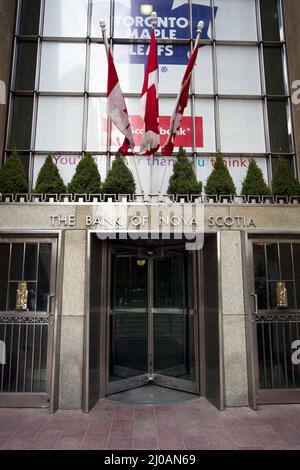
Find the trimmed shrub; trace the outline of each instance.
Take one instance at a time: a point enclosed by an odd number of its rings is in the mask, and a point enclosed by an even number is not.
[[[213,171],[207,180],[205,188],[205,193],[211,195],[236,195],[236,188],[234,184],[233,180],[225,163],[221,154],[217,154],[216,160]]]
[[[14,193],[28,193],[28,185],[27,176],[24,167],[20,158],[17,152],[13,152],[11,157],[5,162],[0,170],[0,192],[9,194]]]
[[[108,172],[107,177],[102,187],[102,192],[108,194],[131,194],[129,195],[135,194],[136,190],[136,186],[133,174],[132,173],[126,164],[123,157],[117,152],[115,158],[112,164],[112,168]]]
[[[76,168],[76,171],[71,181],[68,186],[68,192],[74,194],[96,194],[100,193],[101,179],[98,169],[93,157],[90,153],[85,153],[83,158],[81,159]]]
[[[48,155],[39,173],[34,191],[35,193],[46,194],[60,194],[66,192],[66,188],[62,179],[60,175],[57,167],[54,163],[51,155]]]
[[[181,147],[180,147],[176,162],[175,162],[172,175],[170,178],[167,193],[176,195],[183,194],[181,195],[188,194],[188,195],[195,194],[202,194],[202,183],[197,180],[195,172],[192,165],[189,161],[185,150]]]
[[[269,188],[264,179],[262,170],[258,166],[255,160],[251,158],[249,165],[246,176],[243,182],[242,189],[242,195],[254,195],[267,196],[272,194]]]
[[[273,175],[272,188],[272,192],[274,196],[295,196],[300,195],[300,184],[295,177],[293,172],[291,168],[286,159],[279,158],[275,166]]]

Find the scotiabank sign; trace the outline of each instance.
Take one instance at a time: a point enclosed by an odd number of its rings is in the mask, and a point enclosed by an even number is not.
[[[187,116],[182,118],[181,128],[175,142],[175,146],[178,147],[182,146],[186,148],[189,148],[193,146],[193,125],[191,116]],[[136,147],[141,145],[143,130],[143,121],[141,117],[137,115],[129,116]],[[195,130],[196,148],[203,148],[203,117],[195,117]],[[160,116],[160,142],[161,146],[164,144],[169,133],[170,121],[170,116]],[[124,138],[115,126],[113,125],[111,135],[111,145],[114,146],[119,147],[123,141]],[[103,131],[101,145],[106,145],[107,132]],[[102,129],[106,129],[106,118],[102,116]]]

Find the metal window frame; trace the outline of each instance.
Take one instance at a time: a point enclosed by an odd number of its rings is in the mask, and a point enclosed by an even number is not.
[[[31,138],[31,149],[18,149],[19,152],[29,153],[29,184],[32,188],[33,180],[34,159],[35,155],[46,155],[50,153],[81,155],[87,150],[88,111],[89,97],[105,97],[107,92],[93,93],[89,92],[90,60],[90,46],[95,43],[103,44],[103,38],[91,37],[91,25],[93,4],[93,0],[88,0],[87,25],[87,37],[47,37],[43,35],[43,29],[45,6],[45,0],[41,0],[41,9],[38,39],[38,54],[36,72],[36,89],[30,92],[34,97],[33,116]],[[195,104],[198,99],[212,99],[214,106],[214,118],[216,151],[210,154],[214,155],[221,150],[220,129],[219,100],[228,99],[251,100],[262,100],[265,137],[266,141],[266,150],[263,154],[267,161],[269,185],[272,177],[272,154],[270,146],[270,137],[268,119],[267,100],[275,97],[266,95],[264,74],[263,51],[263,45],[267,43],[268,45],[281,46],[283,57],[283,67],[286,72],[285,76],[288,77],[285,36],[278,42],[263,42],[261,33],[260,0],[255,0],[258,41],[248,41],[216,40],[214,15],[212,15],[212,40],[202,40],[201,43],[212,45],[213,87],[214,93],[210,95],[196,93],[193,87],[190,94],[193,130],[192,135],[192,149],[191,154],[194,160],[208,152],[197,152],[195,146]],[[81,148],[74,152],[63,152],[58,149],[54,151],[45,150],[37,152],[35,145],[37,122],[38,101],[40,96],[71,97],[82,97],[84,101],[83,112],[82,141]],[[39,83],[42,43],[46,42],[70,42],[86,44],[86,61],[84,90],[76,92],[45,92],[39,90]],[[218,45],[253,46],[259,47],[260,61],[260,70],[262,86],[262,95],[219,95],[218,90],[218,79],[216,49]],[[114,38],[113,24],[114,0],[110,1],[111,34],[110,40],[112,47],[116,44],[149,43],[149,40],[132,39],[119,37]],[[13,150],[8,147],[12,109],[12,97],[18,94],[13,88],[13,78],[12,76],[8,111],[8,117],[7,134],[5,148],[5,159],[7,154]],[[286,100],[288,125],[292,120],[289,83],[285,83],[287,93],[274,98]],[[291,151],[277,155],[292,156],[295,173],[297,169],[294,140],[294,127],[291,123]],[[111,160],[114,153],[109,146],[109,136],[106,147],[98,152],[90,152],[94,155],[106,155],[108,160],[106,166],[108,170],[111,165]],[[164,39],[157,39],[158,44],[191,44],[192,32],[190,27],[189,38],[176,40]],[[13,73],[15,69],[17,39],[23,37],[18,35],[16,30],[15,38]],[[284,30],[282,0],[278,0],[280,18]],[[160,98],[166,98],[175,99],[177,94],[160,93]],[[140,93],[125,93],[125,98],[140,98]],[[16,26],[19,22],[20,8],[21,2],[18,0],[18,13],[16,17]],[[210,7],[214,9],[214,0],[210,0]],[[249,152],[237,154],[241,156],[249,156]],[[262,153],[258,154],[254,153],[250,156],[257,157],[262,156]],[[190,12],[192,11],[192,2],[189,0]]]

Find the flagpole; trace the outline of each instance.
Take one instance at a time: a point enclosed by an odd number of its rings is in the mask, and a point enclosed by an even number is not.
[[[173,133],[174,132],[174,128],[176,113],[179,103],[181,95],[182,92],[187,84],[189,77],[188,77],[186,81],[182,84],[179,92],[177,96],[174,113],[173,114],[171,118],[169,133],[168,137],[164,145],[164,147],[168,145],[171,142]],[[193,54],[195,50],[199,47],[199,44],[204,26],[204,22],[203,21],[199,21],[197,27],[197,35],[192,53]],[[159,194],[161,194],[166,174],[167,168],[167,164],[164,169],[160,190]]]
[[[99,24],[102,32],[102,35],[105,48],[107,57],[108,57],[108,53],[110,49],[110,48],[107,37],[106,30],[106,23],[104,20],[100,20]],[[141,194],[143,193],[141,181],[138,169],[136,162],[135,156],[133,155],[135,169],[137,176],[138,182],[140,189]],[[111,129],[111,119],[109,117],[108,129],[108,133],[109,131],[109,126]],[[130,163],[128,157],[128,164]]]
[[[151,161],[150,174],[150,196],[152,193],[152,187],[153,173],[154,159],[154,155],[153,153]],[[152,25],[152,30],[155,31],[155,28],[157,24],[157,14],[154,10],[151,14],[152,21],[151,19]]]

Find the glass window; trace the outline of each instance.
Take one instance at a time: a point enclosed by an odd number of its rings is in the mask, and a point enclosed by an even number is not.
[[[218,85],[218,90],[220,94],[247,95],[261,95],[261,87],[259,61],[258,48],[256,47],[228,46],[217,46]]]
[[[274,174],[278,160],[284,158],[290,167],[293,173],[294,171],[294,164],[293,157],[289,156],[279,155],[272,155],[271,164],[272,162],[272,174]]]
[[[15,90],[34,90],[35,86],[36,67],[37,51],[37,42],[23,42],[19,41],[17,48],[16,70],[15,85]]]
[[[189,20],[190,8],[188,2],[178,2],[181,4],[176,6],[176,2],[172,4],[173,10],[170,6],[170,2],[165,2],[161,1],[155,2],[155,7],[149,2],[142,0],[127,0],[115,2],[115,6],[114,29],[113,33],[115,37],[119,37],[139,39],[150,39],[151,35],[151,15],[152,11],[156,11],[158,16],[158,21],[156,34],[158,38],[167,39],[190,38],[190,33]]]
[[[25,255],[24,272],[24,280],[28,281],[32,281],[36,279],[37,263],[37,251],[38,246],[35,242],[34,244],[26,243]]]
[[[285,101],[274,101],[268,100],[268,112],[269,130],[271,146],[271,151],[280,153],[289,152],[291,149],[291,136],[288,129],[287,114],[287,107]]]
[[[283,95],[286,93],[284,77],[283,64],[282,48],[264,47],[264,63],[266,84],[266,88],[267,94],[274,95]]]
[[[216,152],[215,126],[214,99],[196,99],[195,104],[195,109],[196,147],[196,152]],[[184,116],[188,115],[187,111]]]
[[[216,38],[220,40],[235,40],[237,41],[248,40],[257,41],[257,29],[255,0],[215,0],[214,4],[218,9],[216,15]]]
[[[268,280],[279,280],[279,266],[278,249],[278,245],[274,243],[270,244],[267,244],[266,250],[267,254],[268,277]]]
[[[37,130],[36,137],[36,149],[47,151],[82,151],[83,115],[83,98],[75,97],[40,97],[38,104]]]
[[[292,257],[291,252],[291,245],[288,243],[283,243],[279,245],[280,253],[280,259],[281,275],[281,279],[284,280],[289,280],[293,279]]]
[[[29,149],[31,142],[32,115],[33,107],[33,96],[14,96],[13,101],[13,105],[11,125],[10,143],[9,146],[12,149]]]
[[[202,39],[212,39],[212,26],[213,10],[211,6],[211,0],[192,0],[192,25],[193,37],[195,38],[197,34],[197,26],[200,19],[204,22],[204,29],[202,33]],[[182,0],[181,2],[177,2],[178,14],[180,16],[182,9],[181,9],[183,2]],[[214,7],[214,15],[216,15],[218,11],[218,7]],[[173,9],[176,2],[173,2]]]
[[[29,165],[30,157],[29,153],[22,153],[18,152],[19,157],[20,157],[25,169],[26,174],[28,174],[29,170]],[[7,155],[7,159],[9,159],[11,157],[12,153],[8,153]]]
[[[264,0],[260,2],[261,12],[262,32],[262,36],[264,41],[280,41],[279,21],[278,10],[278,0]]]
[[[63,180],[65,184],[68,184],[71,180],[75,172],[77,164],[78,164],[81,158],[81,155],[62,155],[56,152],[52,157],[53,161],[57,167],[59,171],[59,173]],[[33,187],[35,187],[38,175],[45,161],[46,157],[45,155],[35,155],[33,160],[34,164],[33,175]]]
[[[88,0],[45,0],[44,28],[43,32],[44,36],[77,37],[86,37],[87,33],[87,22]]]
[[[300,244],[293,244],[293,255],[294,265],[295,279],[298,281],[300,281]],[[300,292],[299,290],[299,294],[300,296]]]
[[[10,281],[14,280],[16,281],[20,281],[22,280],[23,272],[23,262],[24,248],[24,244],[22,243],[13,243],[12,246],[11,262],[10,271]]]
[[[39,30],[40,14],[40,6],[41,0],[21,0],[21,2],[19,32],[20,35],[38,35]]]
[[[255,276],[257,279],[257,277],[266,279],[266,275],[265,256],[265,245],[266,244],[263,243],[259,244],[254,244],[254,268]]]
[[[250,161],[250,157],[238,156],[232,156],[223,155],[223,159],[229,170],[231,176],[236,187],[237,194],[240,194],[242,190],[242,184],[243,180],[246,176],[247,171]],[[208,156],[203,155],[197,156],[196,163],[196,170],[197,178],[205,184],[208,178],[212,171],[216,160],[215,156]],[[261,157],[259,158],[255,158],[255,160],[260,169],[262,170],[264,178],[267,182],[268,176],[267,165],[267,161],[265,157]]]
[[[106,22],[107,30],[107,36],[111,35],[110,34],[110,23],[111,15],[110,17],[111,4],[112,4],[111,0],[92,0],[92,10],[91,33],[91,37],[101,37],[102,39],[102,34],[101,30],[99,26],[100,20],[104,20]]]
[[[263,109],[261,101],[233,100],[220,100],[220,125],[221,147],[222,152],[253,153],[265,153],[265,137],[264,132]]]
[[[107,76],[108,72],[106,52],[104,46],[100,44],[96,44],[92,43],[90,46],[90,72],[89,87],[89,91],[93,93],[101,93],[106,92],[107,88]],[[120,70],[118,65],[116,67],[120,79]]]
[[[131,44],[125,45],[123,44],[114,46],[114,54],[115,62],[120,81],[121,87],[124,93],[130,92],[135,93],[141,93],[145,72],[145,67],[149,48],[149,44]],[[159,76],[159,93],[178,93],[183,76],[185,72],[188,61],[188,55],[190,51],[189,46],[165,44],[158,44],[157,48],[158,52]],[[210,66],[212,75],[212,65],[210,61],[207,68]],[[206,71],[202,65],[203,75]]]
[[[212,53],[212,47],[207,45],[203,47],[200,47],[197,59],[194,70],[195,86],[195,92],[199,94],[213,94],[213,76]]]
[[[88,119],[87,142],[87,151],[105,151],[107,148],[107,119],[106,98],[89,98],[88,103]]]
[[[61,43],[44,42],[42,48],[40,83],[40,90],[47,91],[57,91],[61,92],[66,91],[84,91],[85,73],[86,47],[85,44]]]
[[[81,155],[62,155],[56,152],[52,157],[53,161],[57,167],[60,175],[66,185],[70,182],[76,170],[77,165],[81,159]],[[46,156],[38,154],[34,156],[33,183],[34,187],[40,170],[45,162]],[[103,182],[106,176],[106,162],[107,160],[106,155],[98,155],[93,157],[97,165]]]
[[[7,286],[8,278],[9,261],[10,245],[9,243],[0,243],[0,267],[1,265],[0,274],[0,311],[5,311],[6,309]]]
[[[52,247],[50,243],[41,243],[40,246],[38,268],[38,286],[37,309],[39,311],[46,311],[47,307],[47,297],[50,291],[50,279],[51,257],[51,251]]]

